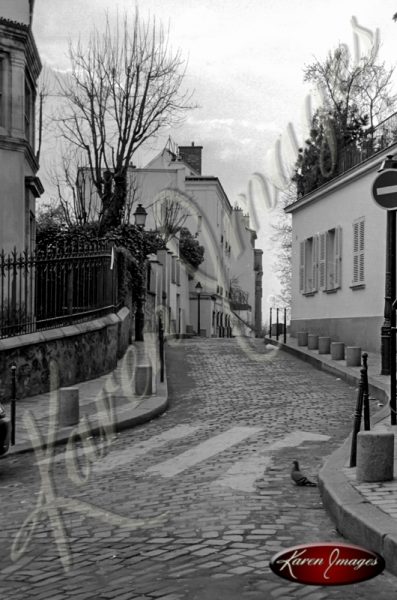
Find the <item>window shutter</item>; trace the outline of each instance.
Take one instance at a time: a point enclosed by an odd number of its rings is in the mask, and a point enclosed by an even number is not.
[[[321,233],[319,236],[319,290],[326,290],[326,233]]]
[[[318,289],[318,235],[314,235],[313,237],[312,246],[312,290],[310,291],[317,291]]]
[[[365,223],[364,219],[359,222],[359,279],[360,283],[364,283],[365,279],[364,259],[365,243]]]
[[[305,293],[305,241],[301,242],[300,243],[300,253],[299,274],[299,289],[301,293]]]
[[[335,288],[341,288],[341,272],[342,250],[342,228],[339,226],[335,228],[335,238],[334,242],[335,242],[334,248],[335,252],[335,261],[334,274],[335,272],[334,282]]]
[[[365,245],[365,220],[363,219],[358,221],[353,224],[353,284],[357,284],[364,283],[365,279],[364,261]]]

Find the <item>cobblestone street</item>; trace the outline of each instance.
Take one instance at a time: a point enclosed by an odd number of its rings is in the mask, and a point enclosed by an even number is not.
[[[167,343],[167,371],[170,408],[162,417],[114,437],[103,458],[98,458],[90,470],[90,459],[100,447],[94,439],[78,445],[76,454],[57,447],[54,460],[34,454],[9,456],[0,462],[2,510],[0,518],[1,559],[0,580],[1,598],[8,600],[83,600],[94,599],[119,600],[174,600],[359,599],[391,599],[397,596],[397,581],[389,572],[357,585],[334,587],[315,587],[289,583],[270,572],[269,560],[277,551],[300,543],[342,541],[322,505],[318,488],[295,488],[290,479],[291,461],[297,458],[305,472],[314,480],[325,458],[344,441],[351,429],[356,393],[352,387],[287,354],[264,346],[262,340],[235,339],[174,340]]]

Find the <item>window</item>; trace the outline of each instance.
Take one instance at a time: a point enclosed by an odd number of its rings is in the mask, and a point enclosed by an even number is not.
[[[319,239],[319,289],[325,291],[332,291],[341,287],[341,252],[342,232],[341,227],[336,227],[320,234]]]
[[[172,258],[171,269],[171,283],[176,283],[176,273],[177,265],[176,267],[177,259],[174,255]]]
[[[336,227],[324,232],[313,236],[300,243],[300,283],[299,281],[300,292],[304,294],[311,294],[319,290],[326,291],[333,291],[341,287],[341,227]]]
[[[310,294],[317,291],[317,262],[318,236],[313,236],[300,243],[300,292]]]
[[[0,54],[0,127],[7,128],[9,119],[8,111],[7,106],[8,88],[9,70],[9,58],[7,54]]]
[[[352,286],[365,284],[365,261],[364,257],[365,247],[365,218],[359,218],[353,224],[353,277]]]
[[[24,114],[25,136],[26,139],[30,144],[33,148],[34,124],[34,98],[32,88],[27,78],[25,80],[25,95]]]

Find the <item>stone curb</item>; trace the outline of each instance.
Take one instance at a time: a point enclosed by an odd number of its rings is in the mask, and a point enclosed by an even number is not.
[[[166,365],[164,365],[164,382],[156,381],[157,393],[150,397],[144,398],[139,405],[131,409],[125,406],[120,408],[118,418],[116,417],[112,423],[109,423],[109,427],[114,427],[115,432],[119,432],[145,423],[159,416],[165,412],[169,406],[168,392],[168,388],[166,376]],[[18,454],[24,454],[29,452],[33,452],[38,449],[42,450],[46,448],[47,444],[35,446],[31,443],[24,442],[14,447],[10,447],[10,451],[2,458],[12,457]],[[63,427],[57,430],[54,441],[53,446],[59,446],[65,444],[69,441],[72,432],[80,426]],[[104,428],[103,424],[94,423],[84,430],[81,426],[78,434],[93,436],[98,436],[103,434]]]
[[[349,461],[350,453],[351,436],[349,436],[342,445],[329,456],[319,473],[319,487],[324,505],[336,525],[337,530],[345,537],[355,543],[378,553],[385,559],[387,569],[397,576],[397,522],[377,507],[368,502],[352,485],[345,475],[343,471]],[[269,338],[265,337],[265,343],[269,343],[309,363],[316,368],[337,376],[348,383],[355,385],[359,383],[359,374],[348,373],[337,365],[330,365],[317,356]],[[389,398],[387,390],[380,386],[375,381],[370,386],[370,391],[385,401],[385,406],[371,417],[371,422],[375,424],[383,420],[389,413]]]
[[[334,361],[331,359],[322,358],[318,355],[312,354],[310,350],[306,350],[293,347],[271,338],[265,337],[263,342],[273,345],[310,364],[317,369],[339,377],[344,381],[350,385],[358,385],[360,380],[360,367],[355,367],[357,374],[350,372],[350,368],[343,365],[337,365],[338,361]],[[380,385],[369,376],[369,391],[371,396],[377,394],[377,399],[382,401],[384,404],[388,404],[389,400],[388,390]],[[320,355],[325,357],[326,355]]]

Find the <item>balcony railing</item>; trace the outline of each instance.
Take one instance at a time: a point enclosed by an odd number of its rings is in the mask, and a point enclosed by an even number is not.
[[[310,181],[310,172],[306,176],[306,182],[303,175],[297,180],[297,194],[299,198],[307,194],[325,184],[376,154],[386,149],[397,141],[397,112],[391,115],[372,129],[368,129],[364,138],[358,142],[350,144],[340,151],[339,156],[336,157],[335,166],[330,176],[326,179],[322,178]]]
[[[251,308],[248,302],[249,298],[249,293],[244,291],[239,287],[234,286],[230,288],[230,304],[232,310],[250,310]]]

